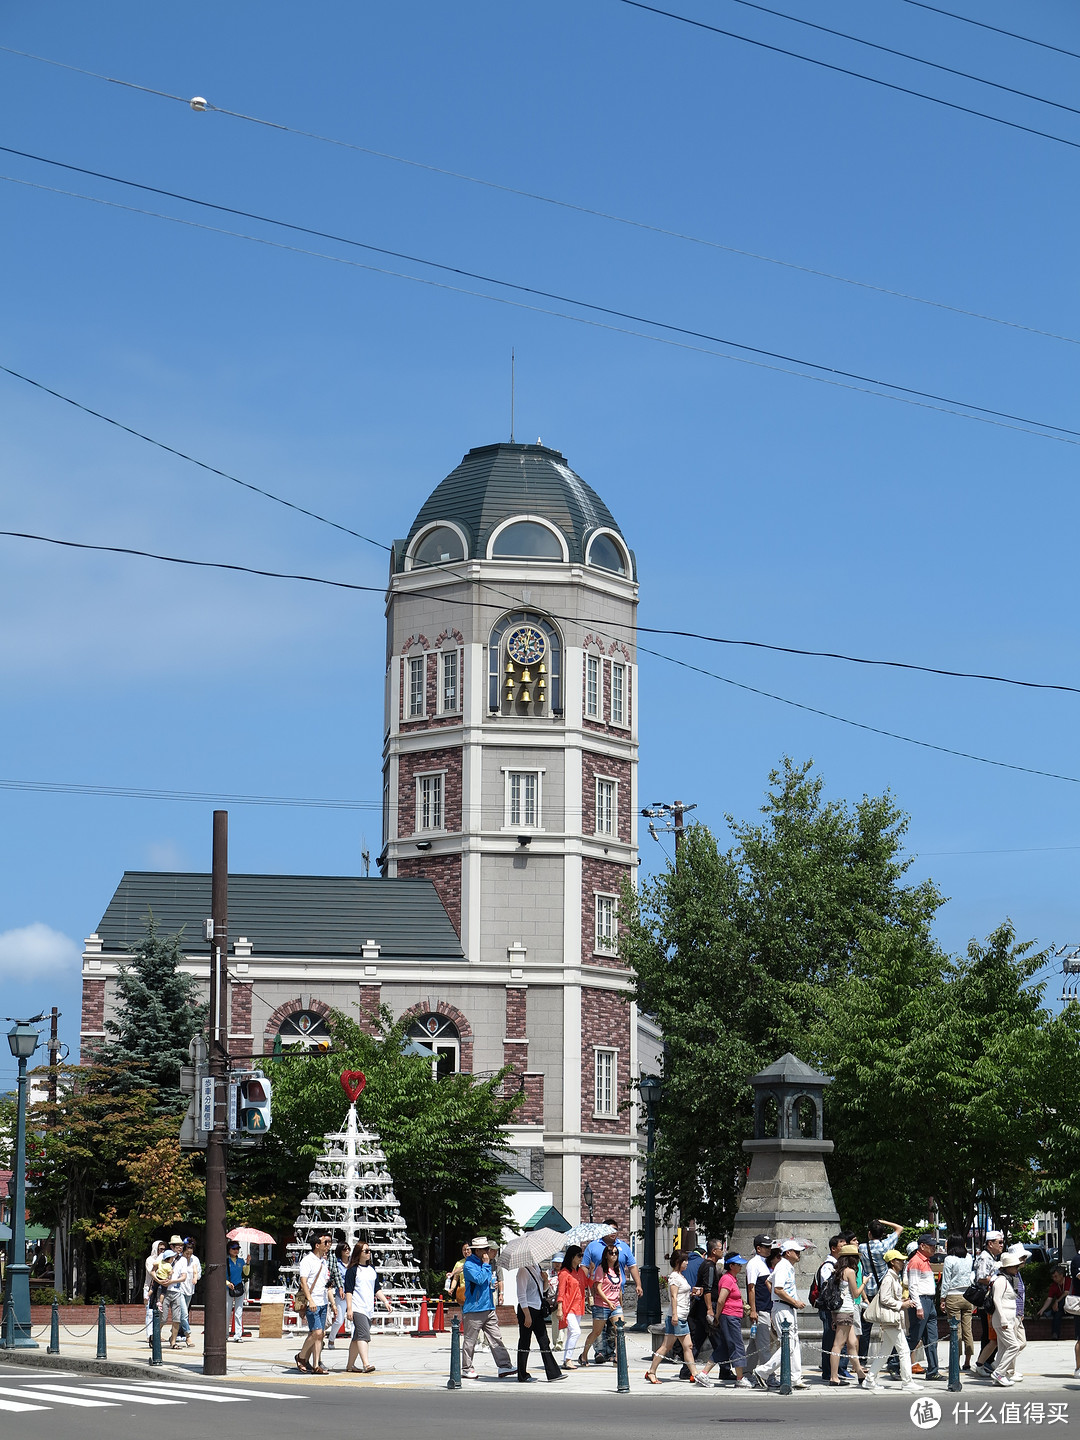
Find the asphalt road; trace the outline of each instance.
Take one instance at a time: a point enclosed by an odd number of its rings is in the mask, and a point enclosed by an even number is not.
[[[660,1392],[637,1389],[626,1396],[554,1393],[541,1381],[524,1388],[513,1382],[479,1382],[456,1393],[435,1393],[387,1387],[367,1390],[363,1381],[322,1385],[311,1382],[213,1381],[187,1382],[107,1381],[89,1376],[6,1367],[0,1361],[0,1436],[45,1440],[140,1440],[150,1424],[155,1440],[190,1440],[193,1434],[221,1432],[233,1440],[294,1440],[298,1434],[347,1435],[372,1432],[403,1440],[545,1440],[560,1432],[597,1440],[623,1440],[631,1429],[647,1435],[671,1431],[682,1440],[723,1440],[724,1435],[747,1433],[756,1440],[835,1440],[839,1437],[914,1436],[920,1432],[910,1416],[912,1398],[887,1391],[871,1396],[854,1389],[835,1396],[815,1390],[787,1397],[758,1393],[736,1394],[730,1390],[694,1391],[688,1386],[668,1384]],[[1080,1383],[1037,1387],[1026,1383],[1008,1391],[973,1384],[957,1396],[935,1387],[926,1393],[942,1408],[939,1422],[926,1428],[953,1435],[981,1424],[1012,1424],[1028,1433],[1033,1423],[1067,1440],[1069,1430],[1052,1431],[1064,1404],[1069,1421],[1080,1426]],[[970,1407],[970,1414],[952,1412],[956,1404]],[[1004,1405],[1016,1405],[1016,1413],[1005,1417]]]

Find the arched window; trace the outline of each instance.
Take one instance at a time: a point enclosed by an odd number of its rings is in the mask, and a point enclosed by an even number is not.
[[[520,558],[562,561],[564,557],[563,545],[554,531],[538,521],[520,520],[507,525],[498,532],[491,546],[491,558]]]
[[[812,1139],[817,1137],[818,1133],[817,1123],[818,1119],[817,1106],[810,1096],[804,1095],[797,1098],[794,1103],[793,1110],[795,1138],[803,1138]]]
[[[627,560],[621,547],[609,534],[602,533],[594,536],[589,546],[587,563],[620,575],[626,575],[628,571]]]
[[[535,612],[519,611],[503,617],[492,629],[489,642],[489,710],[508,715],[563,715],[563,706],[561,689],[562,657],[561,640],[557,630],[547,618]]]
[[[460,536],[456,530],[447,525],[441,525],[431,530],[421,539],[412,556],[413,567],[436,565],[464,559],[464,548]]]
[[[324,1018],[311,1011],[301,1010],[292,1013],[284,1018],[279,1028],[278,1036],[283,1046],[310,1051],[316,1050],[322,1042],[328,1045],[331,1039],[330,1031]]]
[[[762,1097],[761,1106],[761,1138],[774,1138],[780,1136],[780,1112],[777,1097],[774,1093],[768,1092]]]
[[[409,1027],[406,1033],[408,1038],[428,1047],[436,1056],[439,1078],[458,1072],[460,1068],[460,1035],[454,1023],[445,1017],[434,1013],[428,1013],[417,1018]]]

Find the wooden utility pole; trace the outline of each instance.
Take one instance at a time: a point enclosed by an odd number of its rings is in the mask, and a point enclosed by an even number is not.
[[[226,1297],[227,1120],[226,1113],[229,1059],[228,1054],[228,812],[213,812],[212,882],[210,936],[210,997],[208,1070],[214,1082],[214,1125],[208,1136],[206,1152],[206,1269],[204,1311],[204,1375],[227,1374]]]
[[[55,1109],[58,1099],[58,1085],[57,1068],[59,1061],[60,1043],[58,1037],[58,1021],[60,1014],[57,1007],[53,1006],[51,1010],[50,1039],[48,1043],[49,1055],[49,1068],[48,1095],[51,1108],[48,1124],[56,1125],[58,1119]]]

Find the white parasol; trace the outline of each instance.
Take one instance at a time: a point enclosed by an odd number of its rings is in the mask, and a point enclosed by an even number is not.
[[[563,1249],[565,1235],[553,1229],[545,1227],[513,1238],[501,1250],[498,1257],[498,1265],[501,1269],[510,1270],[529,1265],[538,1265]]]

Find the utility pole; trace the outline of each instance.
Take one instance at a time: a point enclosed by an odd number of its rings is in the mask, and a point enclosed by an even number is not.
[[[223,1375],[227,1373],[226,1318],[227,1093],[229,1060],[228,1053],[228,812],[214,810],[213,821],[211,918],[206,927],[210,944],[209,1076],[214,1080],[214,1124],[208,1135],[206,1154],[206,1274],[204,1312],[204,1375]]]
[[[688,805],[680,800],[672,802],[655,802],[652,806],[642,809],[641,814],[650,820],[649,830],[654,840],[660,841],[660,832],[673,832],[675,839],[675,868],[678,869],[685,828],[685,815],[697,807],[696,803]],[[665,822],[658,828],[651,822],[659,818]]]
[[[48,1123],[54,1126],[57,1122],[57,1116],[55,1110],[58,1099],[58,1090],[57,1069],[60,1044],[58,1037],[58,1021],[60,1014],[57,1007],[53,1005],[51,1012],[50,1039],[48,1043],[49,1057],[49,1069],[48,1096],[51,1109]]]

